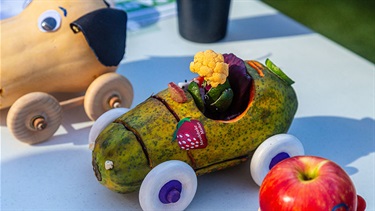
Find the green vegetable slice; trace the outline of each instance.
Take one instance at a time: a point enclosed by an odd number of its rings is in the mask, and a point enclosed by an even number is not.
[[[232,103],[233,95],[234,95],[232,89],[230,88],[228,88],[222,92],[220,96],[215,102],[210,105],[211,110],[215,112],[223,112],[227,110],[231,104]]]
[[[226,80],[224,84],[220,84],[216,87],[215,88],[211,88],[206,94],[211,100],[212,98],[212,101],[216,101],[219,98],[223,91],[224,91],[229,88],[230,88],[230,85],[228,80]]]
[[[272,72],[277,76],[284,81],[289,85],[291,85],[295,82],[290,78],[278,67],[270,60],[267,58],[265,62],[266,65],[271,71]]]
[[[195,82],[194,81],[190,83],[188,87],[188,91],[192,96],[196,105],[201,112],[204,112],[205,108],[203,100],[200,93],[200,89],[199,85]]]

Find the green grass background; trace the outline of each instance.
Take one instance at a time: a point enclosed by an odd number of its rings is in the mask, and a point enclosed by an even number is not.
[[[262,0],[262,1],[302,24],[343,46],[375,64],[375,0]]]

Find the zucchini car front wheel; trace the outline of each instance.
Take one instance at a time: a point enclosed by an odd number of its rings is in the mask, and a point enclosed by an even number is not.
[[[279,162],[287,158],[299,155],[304,155],[304,149],[302,143],[295,137],[291,135],[287,134],[279,134],[272,136],[267,139],[261,144],[259,146],[254,153],[251,160],[250,167],[251,175],[256,184],[261,185],[265,177],[271,168]]]
[[[129,109],[127,108],[115,108],[110,110],[109,110],[101,115],[94,123],[89,133],[89,149],[93,150],[95,143],[95,141],[101,132],[111,123],[122,115],[126,113]]]
[[[182,210],[186,209],[194,197],[197,187],[197,177],[194,170],[189,165],[184,162],[175,160],[171,160],[162,163],[158,165],[150,171],[142,182],[139,193],[139,198],[140,204],[143,210]]]

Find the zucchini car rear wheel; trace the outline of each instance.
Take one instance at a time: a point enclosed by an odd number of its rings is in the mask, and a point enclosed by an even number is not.
[[[116,108],[109,110],[101,115],[94,123],[90,130],[89,135],[89,149],[93,150],[95,142],[96,139],[103,130],[111,123],[116,119],[125,113],[130,109],[127,108]]]
[[[113,72],[109,72],[100,76],[91,83],[86,92],[84,100],[84,105],[85,111],[87,115],[91,120],[95,120],[101,115],[105,112],[113,108],[117,108],[122,107],[129,108],[132,103],[134,95],[132,86],[128,79],[123,76]]]
[[[158,165],[149,172],[143,181],[140,188],[139,197],[140,204],[143,210],[182,210],[186,209],[193,199],[197,188],[197,177],[193,168],[184,162],[176,160],[169,160]]]
[[[300,155],[304,155],[304,149],[302,144],[297,138],[292,135],[288,134],[278,134],[273,136],[272,136],[267,139],[261,144],[259,146],[254,153],[251,160],[250,167],[251,175],[255,183],[260,186],[262,184],[263,180],[271,168],[283,160],[295,156]]]
[[[60,105],[58,101],[52,96],[46,93],[40,92],[33,92],[23,96],[16,101],[11,107],[8,113],[7,118],[7,124],[10,130],[15,137],[19,140],[26,143],[31,144],[36,144],[45,141],[53,135],[59,127],[61,123],[62,117],[62,110]]]

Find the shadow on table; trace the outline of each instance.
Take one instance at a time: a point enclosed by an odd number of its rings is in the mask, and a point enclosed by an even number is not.
[[[74,210],[78,209],[89,210],[107,210],[110,208],[125,209],[129,206],[131,211],[139,208],[138,201],[138,197],[137,193],[124,195],[118,194],[101,185],[97,180],[92,169],[91,160],[91,151],[88,149],[77,148],[72,150],[52,150],[39,153],[32,152],[27,156],[23,156],[7,161],[1,163],[1,169],[2,173],[1,182],[2,193],[1,206],[4,210],[52,210],[58,207],[64,210]]]
[[[134,97],[133,106],[137,105],[145,100],[153,94],[156,94],[155,90],[161,91],[167,88],[168,83],[172,82],[176,83],[181,82],[185,80],[190,80],[197,76],[197,75],[189,71],[189,66],[191,61],[194,55],[189,56],[151,56],[144,60],[140,60],[132,62],[128,62],[121,65],[120,66],[117,71],[120,74],[125,76],[129,79],[133,86],[134,93]]]
[[[348,166],[347,165],[355,161],[361,157],[369,155],[371,153],[375,152],[375,145],[374,141],[375,135],[375,120],[370,118],[366,118],[359,120],[347,118],[330,116],[318,116],[314,117],[295,118],[295,119],[289,132],[299,138],[303,144],[305,149],[305,154],[320,156],[330,159],[342,166],[348,174],[352,175],[358,172],[358,169]]]
[[[313,31],[284,15],[277,12],[276,14],[261,16],[236,19],[229,21],[228,25],[228,29],[226,37],[221,42],[230,42],[235,41],[250,40],[271,38],[291,36],[302,35],[314,33]]]

